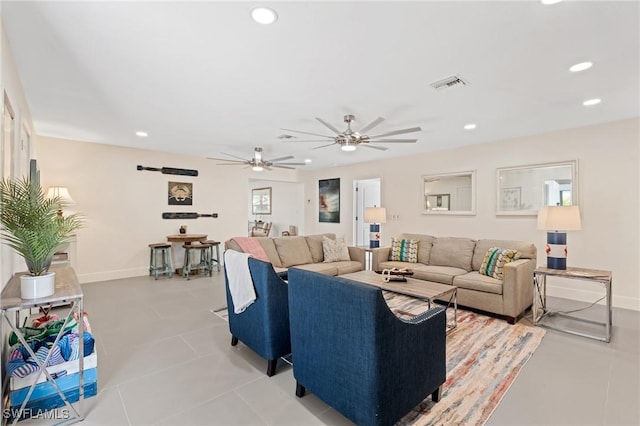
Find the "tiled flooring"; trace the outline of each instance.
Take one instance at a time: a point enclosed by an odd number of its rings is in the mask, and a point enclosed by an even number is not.
[[[89,315],[99,354],[99,395],[85,401],[86,419],[83,425],[265,425],[351,424],[347,420],[310,393],[300,400],[294,396],[295,384],[290,367],[283,363],[272,378],[265,376],[266,362],[243,345],[231,347],[227,323],[210,311],[225,305],[223,274],[215,272],[213,278],[196,278],[192,280],[139,277],[84,285],[85,308]],[[640,337],[640,312],[615,309],[613,338],[610,344],[549,330],[538,348],[489,420],[487,425],[640,425]]]

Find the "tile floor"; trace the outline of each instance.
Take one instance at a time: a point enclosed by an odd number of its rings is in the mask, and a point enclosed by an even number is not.
[[[99,395],[85,401],[86,425],[277,425],[352,424],[310,393],[300,400],[294,396],[295,385],[291,367],[282,362],[275,377],[266,377],[266,362],[243,345],[231,347],[227,323],[210,311],[225,305],[223,273],[214,272],[213,278],[203,277],[190,280],[142,277],[88,284],[84,285],[85,303],[97,344],[99,359]],[[539,346],[486,425],[640,425],[640,312],[614,309],[613,339],[609,344],[549,330]]]

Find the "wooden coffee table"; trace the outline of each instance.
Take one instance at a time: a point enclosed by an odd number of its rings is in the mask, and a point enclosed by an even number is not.
[[[457,327],[457,287],[439,283],[406,277],[406,282],[384,282],[382,275],[372,271],[363,270],[358,272],[340,275],[341,278],[345,278],[365,284],[370,285],[389,291],[417,298],[426,301],[430,310],[435,300],[445,300],[448,296],[448,302],[445,309],[453,307],[454,311],[453,319],[447,322],[447,333]]]

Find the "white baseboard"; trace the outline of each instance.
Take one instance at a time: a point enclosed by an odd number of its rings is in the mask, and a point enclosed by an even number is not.
[[[135,268],[111,271],[107,271],[84,274],[77,274],[78,279],[81,284],[103,281],[106,281],[119,279],[137,277],[141,276],[145,276],[149,274],[149,268],[139,267],[141,268]]]
[[[601,292],[572,288],[568,288],[563,286],[547,284],[547,292],[548,296],[570,299],[588,303],[592,303],[600,298],[604,296],[604,287]],[[640,311],[640,299],[624,296],[616,296],[615,291],[614,290],[612,304],[614,307],[638,311]],[[604,299],[598,304],[605,304]]]

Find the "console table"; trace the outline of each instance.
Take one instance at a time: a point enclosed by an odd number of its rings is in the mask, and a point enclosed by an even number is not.
[[[547,328],[594,339],[606,342],[610,342],[612,325],[612,300],[611,296],[612,286],[612,272],[610,271],[582,268],[575,268],[569,267],[565,270],[559,270],[540,267],[535,269],[533,274],[534,290],[532,311],[534,324],[543,326]],[[606,315],[605,322],[600,322],[578,317],[567,313],[550,311],[547,306],[547,297],[546,285],[548,276],[565,278],[576,280],[582,280],[600,283],[604,286],[606,302]],[[604,327],[604,335],[596,335],[577,331],[564,327],[558,327],[544,322],[544,319],[549,316],[557,316],[591,324],[599,325]]]
[[[83,292],[73,269],[69,267],[51,268],[55,273],[55,293],[48,297],[33,299],[20,299],[20,276],[26,273],[19,273],[14,275],[2,291],[0,298],[0,327],[4,318],[4,320],[16,335],[18,339],[38,365],[39,371],[34,374],[34,380],[20,408],[12,414],[14,425],[25,414],[31,412],[26,407],[40,377],[44,374],[66,406],[68,415],[61,424],[68,424],[78,422],[84,419],[82,414],[85,388],[84,383],[84,351],[83,338],[78,339],[79,348],[78,367],[78,410],[72,405],[70,399],[60,387],[27,343],[25,337],[20,329],[21,323],[21,310],[31,310],[31,308],[48,307],[61,304],[70,305],[66,316],[60,315],[66,321],[58,334],[52,347],[56,345],[58,341],[64,333],[65,327],[75,314],[77,315],[79,331],[83,326]],[[4,405],[8,398],[9,386],[9,376],[6,375],[2,388],[3,423],[10,419],[3,414],[11,407]],[[12,313],[16,315],[13,320],[8,316]],[[52,354],[50,349],[47,359]]]

